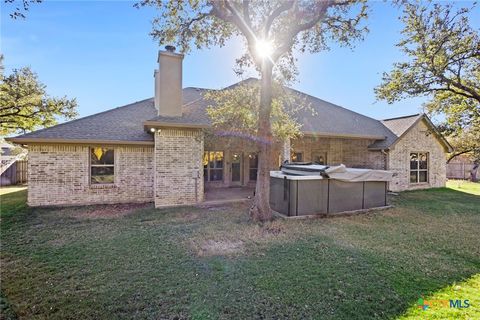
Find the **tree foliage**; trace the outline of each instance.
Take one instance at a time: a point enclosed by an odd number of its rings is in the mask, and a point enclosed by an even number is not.
[[[5,5],[6,4],[10,4],[15,6],[14,10],[9,14],[12,19],[16,19],[20,18],[24,19],[26,18],[26,14],[29,10],[31,4],[40,3],[44,1],[42,0],[4,0]]]
[[[52,126],[58,123],[58,118],[73,119],[78,115],[76,110],[77,106],[76,100],[65,97],[57,98],[49,96],[46,92],[46,86],[39,81],[36,73],[32,72],[30,68],[25,67],[20,69],[14,69],[11,74],[7,76],[1,75],[0,92],[0,135],[7,135],[35,130],[39,128]]]
[[[480,126],[480,43],[479,30],[475,30],[471,25],[469,19],[469,14],[478,9],[475,3],[470,7],[455,9],[454,4],[412,2],[404,2],[404,14],[401,19],[404,23],[403,38],[397,45],[408,59],[408,61],[395,63],[391,72],[384,73],[382,83],[375,90],[378,99],[382,99],[390,103],[406,98],[425,95],[432,98],[424,105],[430,115],[441,114],[446,115],[446,127],[459,133],[466,128],[477,130]]]
[[[227,136],[236,137],[241,137],[256,142],[258,135],[258,124],[260,105],[260,93],[261,87],[258,81],[253,80],[222,90],[208,92],[203,96],[211,103],[207,110],[207,112],[212,121],[212,124],[215,130],[222,133]],[[294,92],[278,84],[273,85],[272,111],[270,121],[272,125],[272,133],[275,139],[280,142],[297,137],[301,135],[301,124],[297,121],[296,116],[300,110],[310,109],[309,104],[306,103],[304,99]]]
[[[473,161],[480,162],[480,128],[468,128],[459,132],[451,133],[451,135],[447,137],[449,141],[449,143],[453,146],[454,150],[448,157],[447,162],[449,162],[457,156],[465,154],[469,155]]]
[[[184,53],[189,52],[194,47],[198,49],[216,46],[224,46],[229,39],[239,37],[245,41],[245,54],[239,53],[238,64],[243,67],[252,65],[260,71],[262,60],[255,51],[258,40],[270,43],[274,49],[270,57],[278,70],[290,74],[295,65],[294,51],[316,53],[329,48],[329,42],[333,41],[341,45],[350,46],[357,40],[362,39],[367,29],[362,23],[368,14],[365,0],[290,1],[240,1],[170,0],[164,1],[144,0],[136,4],[137,7],[150,5],[158,8],[159,14],[153,21],[153,29],[151,34],[161,45],[174,44]]]

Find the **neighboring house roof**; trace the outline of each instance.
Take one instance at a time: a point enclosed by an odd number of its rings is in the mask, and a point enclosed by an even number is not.
[[[25,134],[8,140],[18,143],[29,143],[33,142],[44,143],[49,142],[58,143],[62,142],[81,143],[88,143],[93,141],[97,143],[148,144],[153,144],[153,136],[147,131],[150,127],[163,126],[203,128],[210,126],[211,122],[205,109],[213,104],[202,97],[208,89],[190,87],[182,89],[183,103],[181,117],[170,117],[158,116],[154,104],[153,98],[144,100],[48,128]],[[289,88],[284,88],[305,100],[309,107],[303,109],[295,116],[302,125],[302,130],[305,134],[321,136],[366,138],[378,140],[368,148],[375,149],[387,149],[397,141],[405,131],[414,124],[421,115],[417,115],[380,121],[360,114],[323,100]],[[257,82],[257,79],[251,78],[225,88],[226,89],[246,83]]]
[[[394,135],[388,137],[384,140],[378,141],[368,147],[371,149],[388,149],[392,147],[412,128],[420,121],[424,120],[429,128],[436,136],[444,147],[446,151],[451,152],[453,149],[446,139],[438,131],[435,126],[428,117],[424,114],[415,114],[411,115],[381,120],[384,126],[388,128]]]

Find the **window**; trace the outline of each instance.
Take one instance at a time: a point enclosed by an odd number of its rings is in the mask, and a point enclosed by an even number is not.
[[[206,151],[203,158],[204,172],[204,181],[223,181],[223,165],[224,155],[223,151]]]
[[[293,152],[291,158],[292,162],[302,162],[303,160],[303,153],[297,152]]]
[[[258,165],[258,155],[256,154],[249,154],[249,180],[254,181],[258,180],[257,179]]]
[[[410,183],[424,183],[428,182],[428,153],[423,153],[417,152],[419,153],[410,153]]]
[[[90,184],[114,184],[114,150],[111,148],[94,147],[90,149]]]
[[[312,161],[317,164],[324,165],[328,164],[327,163],[327,154],[322,152],[313,152],[312,155]]]

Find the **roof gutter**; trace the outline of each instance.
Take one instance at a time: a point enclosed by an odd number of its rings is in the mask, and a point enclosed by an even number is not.
[[[340,138],[347,138],[364,139],[381,140],[385,140],[387,136],[372,135],[368,135],[348,134],[339,134],[331,133],[321,132],[303,131],[303,134],[309,136],[325,137]]]
[[[5,140],[19,144],[26,144],[24,145],[33,144],[81,144],[90,145],[94,144],[111,145],[154,145],[154,141],[135,141],[113,140],[89,139],[59,139],[37,138],[19,138],[13,137],[11,138],[5,138]]]
[[[174,128],[188,128],[199,129],[208,128],[211,126],[204,124],[198,124],[180,123],[176,123],[157,121],[146,121],[142,123],[147,130],[151,128],[165,127]]]

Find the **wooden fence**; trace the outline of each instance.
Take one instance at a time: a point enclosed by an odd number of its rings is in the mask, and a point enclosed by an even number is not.
[[[23,184],[27,183],[28,179],[28,172],[27,168],[28,164],[27,160],[18,160],[9,167],[6,171],[1,174],[0,181],[0,185],[3,186],[12,185]]]
[[[474,164],[462,163],[448,163],[447,166],[447,178],[450,179],[470,179],[470,173],[474,166]]]

